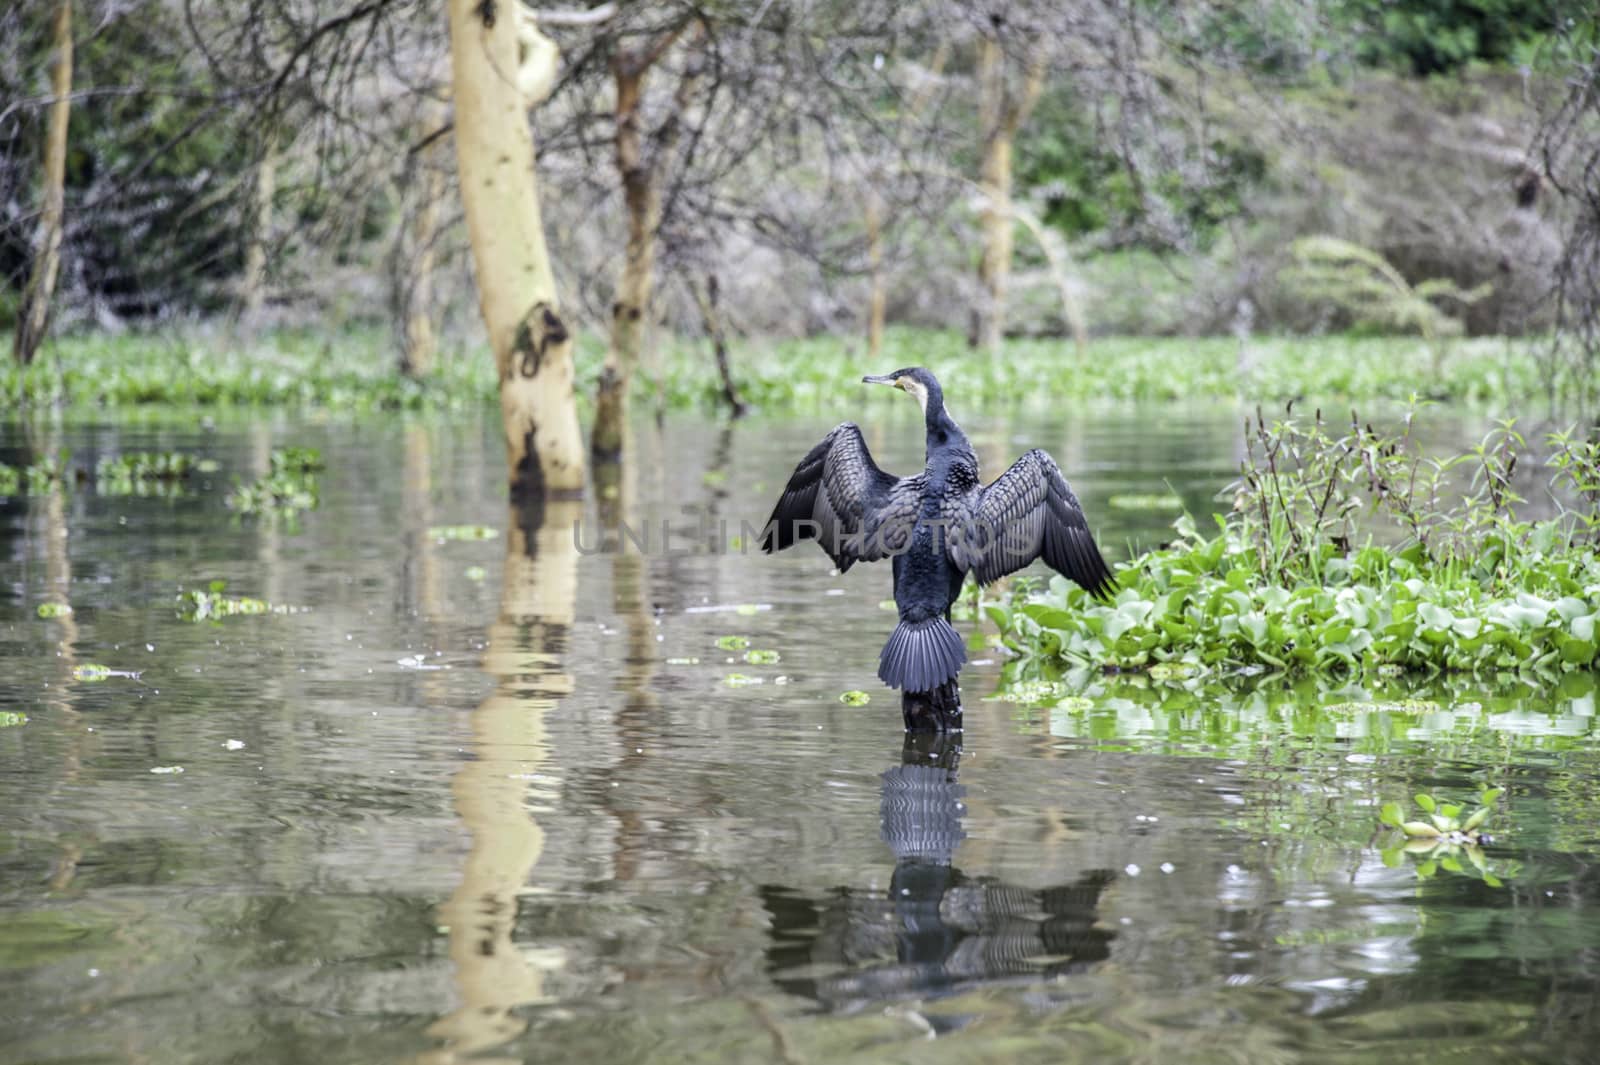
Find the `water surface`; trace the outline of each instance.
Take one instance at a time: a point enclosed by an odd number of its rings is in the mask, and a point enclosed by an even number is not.
[[[719,425],[678,418],[633,428],[637,462],[607,505],[654,537],[650,554],[578,550],[599,539],[599,509],[554,512],[530,542],[506,521],[497,426],[476,420],[11,426],[0,433],[0,459],[67,447],[79,466],[120,451],[180,449],[222,465],[175,496],[100,496],[91,485],[0,503],[0,709],[27,714],[0,735],[0,1062],[331,1062],[489,1060],[698,1061],[1274,1061],[1591,1060],[1600,988],[1600,796],[1592,682],[1572,680],[1555,690],[1501,689],[1459,681],[1418,692],[1302,684],[1241,690],[1106,682],[1071,700],[993,701],[1002,660],[981,648],[964,678],[968,728],[959,745],[903,744],[896,701],[872,675],[890,620],[888,571],[863,566],[840,578],[812,548],[769,559],[736,546],[741,518],[759,525],[796,459],[830,427],[822,419]],[[1032,445],[1060,458],[1111,556],[1161,541],[1172,513],[1112,503],[1172,491],[1203,514],[1236,467],[1242,439],[1235,412],[1109,409],[1055,417],[964,417],[989,474]],[[1487,782],[1508,788],[1484,855],[1505,883],[1384,863],[1376,806],[1424,790],[1465,798]],[[322,506],[293,524],[235,519],[221,496],[285,443],[323,449]],[[294,611],[198,624],[179,619],[175,596],[213,581]],[[874,406],[860,417],[883,465],[905,471],[921,460],[915,423]],[[489,541],[440,541],[430,529],[480,523],[509,534]],[[753,665],[721,639],[740,636],[780,661]],[[138,677],[73,678],[89,662]],[[67,618],[36,616],[46,601],[70,602]]]

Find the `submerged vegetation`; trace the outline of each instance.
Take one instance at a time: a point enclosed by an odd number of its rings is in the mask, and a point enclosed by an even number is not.
[[[744,402],[758,409],[831,410],[839,403],[839,385],[876,366],[929,365],[970,403],[983,405],[1096,400],[1173,401],[1249,396],[1267,402],[1306,396],[1330,400],[1405,400],[1427,379],[1432,399],[1494,405],[1568,391],[1573,382],[1551,379],[1539,360],[1539,340],[1339,336],[1288,338],[1100,338],[1081,355],[1064,339],[1010,340],[1004,360],[971,351],[964,336],[948,331],[889,329],[881,354],[869,365],[857,344],[834,337],[736,343],[729,351],[731,371]],[[187,340],[149,336],[63,339],[30,367],[0,362],[0,398],[21,409],[63,406],[121,409],[154,404],[203,407],[320,407],[355,410],[472,408],[496,402],[497,384],[492,359],[467,349],[442,358],[425,382],[395,375],[385,356],[386,334],[371,331],[343,334],[337,342],[286,331],[245,346],[221,336]],[[712,408],[726,401],[717,366],[694,340],[667,338],[658,368],[641,368],[641,376],[657,378],[645,392],[668,406]],[[583,333],[577,355],[578,393],[590,395],[604,359],[598,338]]]
[[[1502,424],[1471,451],[1442,459],[1423,456],[1412,435],[1412,417],[1398,436],[1383,436],[1353,417],[1349,431],[1335,436],[1317,414],[1308,427],[1292,419],[1270,424],[1258,415],[1252,428],[1250,452],[1234,490],[1235,512],[1207,536],[1187,514],[1176,522],[1177,540],[1122,567],[1115,601],[1102,605],[1057,577],[1043,593],[988,607],[1006,645],[1023,659],[1020,677],[1054,675],[1074,667],[1159,672],[1167,676],[1322,673],[1361,676],[1463,672],[1482,676],[1541,677],[1596,668],[1600,594],[1600,561],[1594,548],[1600,523],[1600,445],[1561,432],[1548,437],[1550,484],[1559,512],[1552,518],[1520,520],[1514,474],[1527,446],[1512,424]]]

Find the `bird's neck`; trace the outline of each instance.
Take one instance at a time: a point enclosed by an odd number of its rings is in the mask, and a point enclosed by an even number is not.
[[[930,402],[925,413],[926,435],[926,452],[929,459],[937,452],[955,445],[965,445],[967,441],[964,433],[956,422],[950,416],[941,402]]]

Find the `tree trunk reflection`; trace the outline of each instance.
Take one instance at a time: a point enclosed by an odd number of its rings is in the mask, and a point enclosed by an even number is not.
[[[563,659],[574,611],[577,555],[571,531],[580,508],[574,503],[551,504],[535,522],[513,511],[509,522],[500,614],[490,629],[483,667],[498,680],[494,692],[476,709],[472,725],[472,748],[452,782],[455,807],[472,838],[460,885],[439,913],[447,927],[460,1007],[429,1028],[447,1047],[430,1060],[447,1062],[468,1054],[478,1063],[498,1060],[475,1055],[515,1038],[527,1025],[517,1008],[545,1000],[544,972],[561,964],[559,956],[537,954],[513,941],[520,897],[542,852],[545,833],[529,813],[530,788],[539,787],[550,753],[543,716],[573,689]]]

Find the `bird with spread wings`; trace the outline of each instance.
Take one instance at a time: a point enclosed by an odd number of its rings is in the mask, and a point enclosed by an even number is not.
[[[857,425],[847,422],[836,427],[800,461],[784,490],[763,533],[762,548],[769,553],[815,538],[842,573],[859,561],[893,560],[898,624],[880,656],[879,676],[887,685],[910,692],[927,692],[953,681],[965,660],[964,645],[950,623],[950,610],[968,572],[985,585],[1041,559],[1098,598],[1109,599],[1116,583],[1093,538],[1082,507],[1055,461],[1044,450],[1032,449],[986,487],[979,478],[976,456],[963,432],[946,411],[939,381],[924,368],[909,368],[865,381],[892,385],[912,394],[922,404],[926,433],[926,462],[923,471],[904,478],[885,472],[875,463]]]

